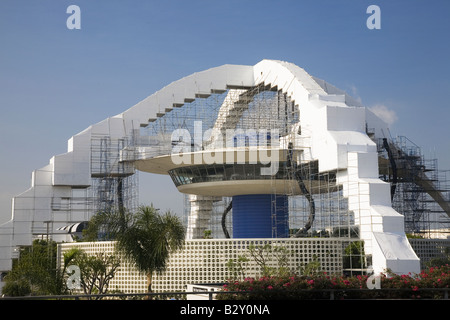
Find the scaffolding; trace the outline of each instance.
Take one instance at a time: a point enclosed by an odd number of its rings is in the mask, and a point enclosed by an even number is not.
[[[121,153],[132,144],[133,138],[118,138],[114,139],[107,135],[94,135],[91,140],[91,172],[92,184],[90,190],[93,199],[92,206],[92,210],[93,214],[114,210],[121,212],[133,212],[137,209],[138,203],[138,176],[132,162],[125,161],[121,161]]]
[[[138,202],[138,176],[132,161],[122,161],[122,153],[134,143],[134,137],[116,138],[106,135],[92,135],[90,147],[90,160],[91,184],[87,186],[62,186],[63,190],[51,198],[51,219],[42,223],[32,222],[40,227],[33,226],[32,233],[34,238],[44,238],[49,239],[55,235],[55,224],[59,225],[57,235],[61,235],[61,231],[75,238],[82,236],[82,230],[86,227],[88,222],[94,215],[115,210],[122,213],[136,211]]]
[[[277,88],[264,83],[254,87],[231,87],[223,91],[213,91],[209,94],[198,95],[196,99],[188,100],[182,105],[176,105],[171,109],[167,109],[140,131],[139,145],[152,146],[155,154],[170,154],[170,150],[178,141],[171,141],[171,133],[177,129],[187,129],[193,138],[189,146],[191,151],[218,147],[217,137],[227,138],[226,130],[231,129],[238,131],[254,130],[267,132],[269,138],[271,131],[276,130],[281,140],[286,143],[298,136],[296,128],[300,117],[299,107],[288,95]],[[336,176],[334,172],[318,173],[318,163],[298,158],[299,167],[305,177],[305,184],[316,204],[314,220],[308,233],[301,235],[304,237],[349,236],[354,234],[353,226],[354,220],[348,209],[340,188],[336,183]],[[272,212],[276,212],[277,197],[287,196],[287,203],[283,204],[289,208],[289,223],[292,234],[304,227],[310,217],[310,204],[304,194],[301,193],[295,176],[287,174],[287,169],[282,167],[279,174],[267,177],[273,186],[273,199]],[[210,219],[204,220],[205,228],[211,231],[210,236],[214,238],[226,238],[232,234],[232,213],[231,197],[211,199]],[[222,146],[251,147],[254,142],[248,136],[238,142],[234,135],[234,141],[220,141]],[[195,141],[195,122],[201,122],[202,133],[210,129],[218,136],[203,136]],[[193,202],[186,194],[184,220],[187,225]],[[277,224],[276,215],[272,213],[272,237],[277,238]],[[284,181],[282,193],[279,186],[280,181]],[[301,155],[300,151],[296,150],[297,154]]]
[[[213,149],[221,146],[248,147],[254,142],[247,136],[244,140],[220,141],[216,138],[224,138],[228,129],[241,130],[265,130],[269,137],[271,130],[277,130],[284,148],[295,139],[304,139],[304,143],[297,143],[294,160],[298,170],[297,175],[282,162],[279,174],[268,177],[273,187],[273,210],[272,237],[277,237],[276,205],[278,196],[287,196],[288,202],[290,234],[305,237],[344,237],[350,240],[358,238],[358,229],[355,225],[354,213],[348,209],[348,200],[343,197],[342,187],[336,183],[336,172],[318,172],[318,162],[308,159],[308,132],[298,126],[301,122],[300,107],[284,92],[268,84],[263,83],[253,87],[229,87],[225,90],[214,90],[206,94],[199,94],[193,99],[186,99],[183,104],[177,104],[160,112],[146,127],[141,128],[137,144],[141,146],[149,146],[154,155],[167,154],[181,141],[172,141],[172,132],[177,129],[187,129],[192,139],[187,146],[190,151]],[[430,196],[428,189],[417,180],[417,172],[425,173],[434,190],[439,191],[443,198],[449,199],[448,186],[445,174],[437,169],[437,161],[424,159],[419,148],[403,137],[390,143],[397,159],[397,169],[402,169],[402,175],[393,180],[392,166],[382,140],[377,140],[372,133],[366,133],[377,142],[379,154],[380,178],[393,186],[393,208],[405,216],[405,228],[407,232],[431,235],[432,230],[437,229],[448,228],[448,217],[434,198]],[[232,234],[232,210],[231,197],[223,197],[211,200],[210,218],[204,221],[204,228],[211,231],[210,238],[226,238]],[[185,200],[185,220],[187,224],[192,202]],[[201,138],[195,130],[198,126],[201,122]],[[284,190],[280,192],[280,181],[284,181]],[[212,134],[203,136],[210,129]]]
[[[417,235],[426,238],[433,238],[437,236],[437,232],[446,238],[450,230],[450,190],[446,171],[439,171],[437,159],[426,159],[420,148],[405,136],[400,136],[394,139],[377,139],[377,143],[380,162],[380,178],[391,184],[391,195],[393,209],[405,216],[405,232],[413,235]]]

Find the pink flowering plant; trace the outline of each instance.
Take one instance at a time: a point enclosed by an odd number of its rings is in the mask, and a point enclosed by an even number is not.
[[[241,280],[229,280],[223,288],[224,292],[239,292],[227,294],[217,296],[221,299],[235,300],[268,299],[330,299],[330,289],[335,289],[335,299],[362,298],[413,298],[417,299],[424,298],[441,298],[444,293],[428,290],[439,288],[449,288],[450,282],[450,266],[448,264],[438,267],[430,267],[419,274],[397,275],[388,271],[380,276],[380,286],[382,290],[367,290],[368,275],[348,276],[339,276],[322,273],[316,273],[308,275],[283,275],[263,276],[258,278],[248,277]]]

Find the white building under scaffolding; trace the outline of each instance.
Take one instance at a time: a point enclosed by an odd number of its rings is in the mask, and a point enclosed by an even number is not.
[[[296,65],[282,61],[264,60],[253,66],[226,65],[193,74],[172,83],[120,114],[93,125],[69,139],[67,153],[52,157],[48,165],[33,172],[31,188],[14,198],[12,220],[0,226],[0,272],[9,271],[19,246],[30,245],[34,238],[46,236],[58,241],[71,241],[71,234],[79,231],[93,215],[103,210],[134,210],[138,203],[136,171],[148,172],[170,176],[179,191],[185,193],[187,240],[202,238],[209,230],[214,239],[291,238],[344,238],[364,241],[364,259],[378,272],[388,268],[397,273],[419,272],[419,259],[407,239],[405,233],[427,234],[428,230],[448,228],[450,210],[446,186],[438,178],[437,162],[426,163],[419,149],[413,149],[400,138],[391,138],[386,124],[367,108],[344,92],[325,82],[310,75]]]

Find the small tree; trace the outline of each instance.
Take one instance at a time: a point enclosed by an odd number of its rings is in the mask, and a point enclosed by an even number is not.
[[[288,265],[288,258],[290,253],[285,247],[277,246],[273,246],[270,244],[266,244],[262,246],[249,245],[249,251],[250,255],[256,263],[260,266],[261,270],[262,276],[283,275],[288,274],[290,271]]]
[[[300,267],[300,273],[301,275],[314,277],[319,275],[322,273],[321,270],[321,264],[316,255],[314,255],[312,260],[307,263],[307,264]]]
[[[147,275],[147,284],[148,292],[152,292],[151,286],[152,282],[152,276],[154,272],[160,273],[165,270],[167,261],[172,252],[182,248],[185,237],[185,231],[183,226],[178,217],[168,212],[161,214],[152,206],[144,206],[139,208],[138,212],[134,214],[129,226],[120,234],[117,235],[117,249],[125,258],[136,266],[138,270]]]
[[[226,265],[231,274],[234,280],[235,279],[240,279],[238,278],[244,279],[245,277],[245,273],[246,265],[249,260],[245,255],[241,255],[240,257],[239,255],[237,261],[232,260],[234,259],[229,259]]]
[[[352,268],[355,269],[363,269],[365,268],[364,249],[364,241],[353,241],[345,248],[344,253],[344,258],[343,263],[344,269]]]
[[[445,266],[450,264],[450,247],[446,247],[444,250],[444,251],[441,256],[433,258],[425,264],[429,267],[434,267]]]
[[[13,265],[12,269],[5,278],[6,283],[2,291],[5,295],[12,296],[39,295],[65,294],[64,290],[62,273],[56,266],[56,244],[54,241],[38,240],[34,240],[31,246],[24,247],[20,248],[20,252],[19,259],[13,261]]]
[[[272,246],[271,244],[259,245],[250,244],[247,251],[244,255],[240,255],[236,261],[232,259],[229,260],[226,265],[232,276],[236,279],[241,278],[245,278],[248,267],[254,262],[260,269],[261,276],[265,277],[272,276],[284,276],[290,274],[291,272],[289,268],[289,256],[291,253],[286,247],[280,246]]]
[[[114,277],[120,265],[120,261],[119,258],[113,255],[105,255],[102,251],[93,256],[88,255],[83,251],[78,249],[72,262],[80,268],[80,284],[85,294],[104,294],[108,292],[109,283]],[[96,299],[101,299],[101,297],[97,297]]]
[[[204,239],[212,239],[212,231],[210,230],[204,230],[203,240]]]

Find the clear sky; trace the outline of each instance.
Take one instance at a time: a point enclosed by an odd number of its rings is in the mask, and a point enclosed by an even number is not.
[[[0,0],[0,223],[11,217],[11,198],[30,187],[31,171],[45,166],[53,155],[66,152],[67,140],[90,125],[122,112],[171,82],[195,72],[224,64],[240,64],[253,65],[265,58],[289,61],[360,99],[365,106],[387,111],[392,120],[391,136],[404,135],[421,147],[426,156],[438,158],[440,169],[450,169],[450,115],[449,104],[450,82],[450,1],[383,1],[379,0],[277,1],[223,0],[219,1],[77,0]],[[140,202],[182,213],[182,200],[169,178],[140,173]],[[67,29],[66,21],[70,16],[66,11],[69,5],[77,5],[81,10],[81,29]],[[380,6],[381,29],[367,29],[366,21],[371,15],[365,11],[372,4]]]

